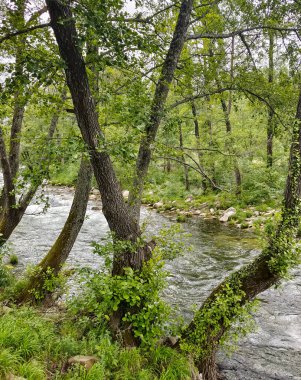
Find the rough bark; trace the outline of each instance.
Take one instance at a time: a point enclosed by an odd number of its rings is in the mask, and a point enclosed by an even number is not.
[[[91,92],[86,71],[84,59],[79,49],[78,38],[73,17],[69,6],[64,2],[57,0],[46,0],[51,20],[51,24],[58,44],[61,56],[65,62],[66,66],[65,70],[67,83],[72,97],[75,112],[81,133],[89,151],[91,162],[102,199],[103,207],[103,212],[108,222],[110,229],[115,235],[117,239],[135,241],[140,234],[139,226],[129,213],[123,198],[121,190],[115,174],[111,160],[106,150],[104,135],[100,128],[95,105]]]
[[[25,102],[20,99],[18,92],[15,96],[15,101],[13,118],[11,132],[10,141],[9,162],[10,164],[12,177],[15,178],[17,175],[18,170],[20,161],[21,131],[24,116],[25,106]]]
[[[145,131],[145,135],[142,139],[139,150],[137,159],[136,170],[134,177],[133,183],[129,198],[129,203],[133,217],[139,222],[140,214],[141,199],[145,178],[147,174],[151,158],[152,150],[152,144],[154,143],[158,129],[162,119],[164,111],[164,107],[169,91],[170,86],[185,42],[194,0],[183,0],[181,6],[172,40],[170,44],[169,49],[163,64],[161,74],[157,84],[150,112],[149,120]]]
[[[106,145],[104,135],[100,128],[95,105],[91,92],[83,57],[79,49],[78,38],[71,10],[67,3],[57,0],[46,0],[51,20],[51,24],[57,41],[61,56],[65,63],[66,80],[73,100],[74,109],[82,136],[88,148],[94,173],[102,199],[103,212],[115,239],[135,242],[141,235],[139,224],[140,197],[151,156],[151,146],[162,118],[163,109],[176,66],[185,41],[193,0],[183,0],[175,32],[162,71],[155,93],[145,137],[142,141],[137,161],[137,177],[133,188],[135,190],[130,198],[130,202],[134,211],[132,212],[125,202],[110,158],[106,150]],[[124,275],[124,268],[129,267],[139,271],[150,255],[151,249],[150,245],[146,244],[135,252],[114,252],[112,275]],[[115,331],[119,328],[124,313],[130,310],[126,307],[121,306],[111,318],[111,325],[116,326]],[[135,341],[132,335],[132,330],[128,325],[129,341]]]
[[[74,197],[68,217],[63,228],[55,242],[41,262],[38,264],[36,274],[31,277],[25,287],[17,297],[16,301],[19,303],[23,302],[34,301],[34,297],[33,290],[39,290],[39,293],[47,293],[43,289],[45,275],[49,269],[53,275],[57,275],[68,257],[82,226],[84,221],[87,207],[91,185],[91,180],[93,172],[90,162],[83,158],[80,165]]]
[[[299,215],[301,196],[301,174],[300,170],[301,154],[301,91],[300,91],[290,155],[289,168],[282,212],[282,218],[264,250],[252,263],[242,268],[224,280],[207,298],[182,336],[182,342],[197,346],[201,344],[205,354],[196,358],[197,364],[202,373],[205,380],[217,380],[217,374],[215,360],[215,354],[220,340],[230,327],[237,317],[237,308],[253,300],[259,294],[279,282],[282,276],[289,268],[292,262],[297,263],[297,254],[294,249],[294,244],[299,224]],[[226,297],[229,289],[237,295],[237,299],[229,303],[222,314],[227,316],[214,321],[205,318],[206,314],[210,308],[215,308],[220,297]],[[202,334],[196,333],[201,330],[206,332]]]

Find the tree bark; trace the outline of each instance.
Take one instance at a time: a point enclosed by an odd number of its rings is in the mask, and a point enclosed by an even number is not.
[[[168,52],[164,61],[160,77],[157,84],[151,108],[149,120],[145,131],[145,135],[142,139],[137,157],[136,170],[131,191],[129,197],[129,203],[133,217],[139,222],[140,214],[141,198],[145,179],[147,174],[151,158],[152,150],[152,144],[154,143],[158,129],[162,119],[164,111],[164,107],[169,91],[170,86],[185,42],[194,0],[182,0],[181,6],[174,33]]]
[[[17,155],[10,155],[8,158],[1,128],[0,131],[0,157],[4,180],[4,188],[1,197],[0,228],[0,246],[2,246],[9,238],[20,222],[29,204],[33,198],[39,186],[41,185],[43,178],[41,178],[33,183],[17,202],[15,194],[14,175],[13,177],[11,167],[18,171],[19,165],[19,160],[20,148],[19,141],[17,144],[13,144],[14,148],[13,147],[14,154],[18,151]],[[66,98],[66,91],[64,90],[62,94],[61,102],[54,114],[52,118],[48,132],[48,141],[52,138],[58,123],[61,107]],[[15,171],[15,176],[18,174]]]
[[[195,359],[198,366],[202,372],[205,380],[217,380],[217,375],[215,361],[215,354],[220,340],[237,318],[239,308],[250,302],[260,293],[278,283],[291,266],[298,263],[298,254],[294,249],[294,244],[299,225],[299,214],[301,199],[301,174],[300,170],[301,152],[301,90],[300,92],[295,123],[293,129],[293,140],[291,145],[289,167],[281,219],[274,234],[270,238],[267,246],[259,256],[250,264],[235,272],[223,281],[209,296],[196,314],[193,320],[184,332],[181,341],[196,347],[201,345],[203,354],[199,354]],[[215,319],[213,314],[210,320],[207,313],[217,308],[221,299],[225,301],[222,315]],[[227,299],[230,290],[235,297]]]
[[[51,274],[56,276],[65,262],[73,246],[83,224],[85,217],[89,196],[93,171],[90,162],[83,158],[80,165],[74,197],[68,217],[63,228],[54,244],[43,259],[37,266],[37,271],[28,281],[27,285],[16,298],[17,303],[22,303],[31,301],[35,301],[33,290],[37,290],[42,297],[47,294],[44,288],[44,280],[47,279],[47,272],[50,268]]]
[[[151,156],[151,146],[154,141],[162,116],[164,106],[176,66],[185,41],[193,0],[183,0],[173,38],[163,66],[161,75],[156,89],[145,136],[141,143],[137,161],[137,166],[133,189],[130,199],[130,208],[125,202],[110,158],[106,150],[106,144],[104,135],[100,128],[95,105],[91,92],[83,57],[79,49],[78,38],[70,7],[64,2],[57,0],[46,0],[53,30],[57,41],[61,56],[65,63],[66,80],[72,97],[75,113],[82,136],[88,148],[92,165],[102,200],[104,214],[115,240],[126,240],[135,243],[140,236],[139,218],[142,189],[144,180],[148,169]],[[133,252],[114,252],[112,275],[123,275],[125,267],[130,267],[137,271],[141,269],[144,262],[150,258],[152,247],[150,243]],[[118,330],[124,314],[131,309],[127,306],[122,307],[110,318],[113,329]],[[130,336],[129,341],[135,343],[135,340],[131,333],[131,328],[127,328]]]
[[[89,151],[91,162],[102,199],[103,209],[104,214],[111,230],[117,239],[134,241],[140,236],[140,230],[139,226],[129,213],[126,205],[123,199],[122,193],[110,158],[106,150],[104,135],[100,128],[95,105],[90,89],[84,59],[79,49],[78,38],[73,17],[69,6],[64,2],[57,0],[46,0],[51,20],[51,24],[57,41],[61,56],[65,62],[66,66],[65,70],[67,83],[72,97],[75,112],[81,133]]]

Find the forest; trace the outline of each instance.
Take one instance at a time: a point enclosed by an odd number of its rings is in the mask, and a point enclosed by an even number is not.
[[[301,138],[301,74],[300,70],[301,4],[296,0],[204,0],[44,0],[0,0],[0,186],[0,379],[174,380],[297,379],[301,374],[296,358],[300,358],[301,326],[297,319],[289,319],[292,314],[300,318],[300,276]],[[266,302],[276,306],[271,313],[276,318],[285,309],[282,330],[294,329],[292,342],[275,348],[279,368],[269,372],[269,355],[265,356],[262,367],[249,360],[244,365],[258,369],[243,375],[232,368],[228,359],[221,359],[221,352],[231,353],[249,343],[248,338],[259,326],[264,337]],[[277,300],[279,287],[292,295]],[[288,366],[280,358],[287,347]]]

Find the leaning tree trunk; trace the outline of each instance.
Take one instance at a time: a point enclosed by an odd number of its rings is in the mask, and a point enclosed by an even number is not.
[[[73,202],[67,219],[63,228],[54,244],[43,259],[37,266],[35,273],[28,281],[23,289],[16,297],[16,303],[35,302],[35,294],[38,294],[40,299],[43,299],[47,292],[44,288],[44,283],[48,278],[47,276],[57,275],[68,257],[83,224],[85,217],[91,184],[91,180],[93,171],[90,162],[83,158],[79,170]]]
[[[66,65],[66,79],[70,90],[79,127],[90,154],[91,162],[101,195],[103,204],[103,212],[108,222],[110,229],[117,239],[135,241],[141,234],[137,215],[139,214],[140,198],[151,155],[151,145],[154,140],[163,115],[163,109],[176,66],[185,41],[193,0],[183,0],[173,38],[163,66],[161,75],[155,93],[149,121],[146,131],[146,137],[141,144],[137,164],[138,171],[136,181],[137,191],[130,201],[136,211],[132,213],[124,201],[120,187],[110,158],[106,150],[104,135],[100,128],[94,102],[91,93],[83,58],[78,46],[78,38],[73,17],[70,8],[58,0],[46,0],[52,25],[61,55]],[[124,267],[141,268],[144,260],[143,254],[126,254],[113,261],[115,265],[113,269],[114,274],[123,273]]]
[[[125,202],[109,155],[107,151],[104,135],[100,128],[95,105],[91,92],[83,57],[80,51],[75,23],[71,10],[67,3],[56,0],[46,0],[53,30],[56,38],[61,56],[65,63],[66,80],[72,97],[75,112],[82,137],[88,148],[91,162],[102,200],[102,210],[112,232],[115,240],[126,240],[135,243],[141,234],[139,223],[139,215],[143,183],[148,170],[151,156],[151,148],[163,115],[163,111],[169,89],[185,40],[192,8],[193,0],[183,0],[172,41],[162,68],[161,75],[157,84],[145,136],[141,144],[137,161],[137,169],[132,193],[129,198],[130,208]],[[150,249],[147,243],[145,247],[134,252],[127,250],[114,254],[112,275],[123,275],[125,267],[130,267],[137,271],[141,269],[144,263],[150,256]],[[119,327],[122,322],[122,316],[131,309],[128,305],[116,311],[112,325]],[[132,331],[129,325],[127,331]]]
[[[216,368],[215,355],[221,339],[239,316],[243,308],[251,302],[260,293],[278,283],[287,273],[291,266],[298,263],[298,252],[294,248],[295,240],[299,226],[301,197],[301,174],[300,170],[301,154],[301,90],[300,92],[295,123],[293,129],[293,140],[291,146],[289,167],[282,212],[282,218],[263,252],[250,264],[235,272],[223,281],[209,296],[195,315],[193,320],[184,332],[180,345],[184,348],[193,350],[196,363],[203,374],[204,380],[216,380],[218,376]]]
[[[129,205],[131,206],[132,212],[136,220],[139,221],[140,215],[141,198],[144,186],[144,182],[146,177],[151,159],[152,151],[152,146],[155,140],[164,112],[164,106],[169,92],[169,88],[173,78],[185,41],[193,5],[193,0],[183,0],[181,6],[176,26],[170,46],[167,55],[163,64],[161,75],[157,84],[151,108],[149,120],[146,127],[145,135],[142,139],[139,149],[136,165],[136,170],[131,191],[129,197]]]
[[[0,158],[4,181],[4,186],[1,197],[0,230],[0,246],[2,246],[9,238],[20,222],[29,204],[33,198],[38,188],[42,184],[43,178],[42,177],[35,181],[18,202],[15,196],[15,190],[14,179],[18,172],[19,164],[20,144],[19,137],[17,141],[10,141],[10,155],[7,154],[4,140],[2,130],[0,130]],[[53,136],[58,123],[60,113],[62,104],[66,101],[66,91],[64,90],[62,94],[61,102],[57,109],[52,117],[48,132],[47,141],[49,142]],[[15,133],[11,132],[11,136],[16,136]]]

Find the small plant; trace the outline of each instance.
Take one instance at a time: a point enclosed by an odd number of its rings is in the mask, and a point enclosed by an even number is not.
[[[14,266],[16,266],[18,264],[19,260],[17,255],[15,254],[11,254],[13,255],[10,255],[9,259],[9,263]]]
[[[183,214],[178,214],[176,220],[178,223],[182,223],[187,221],[187,216]]]

